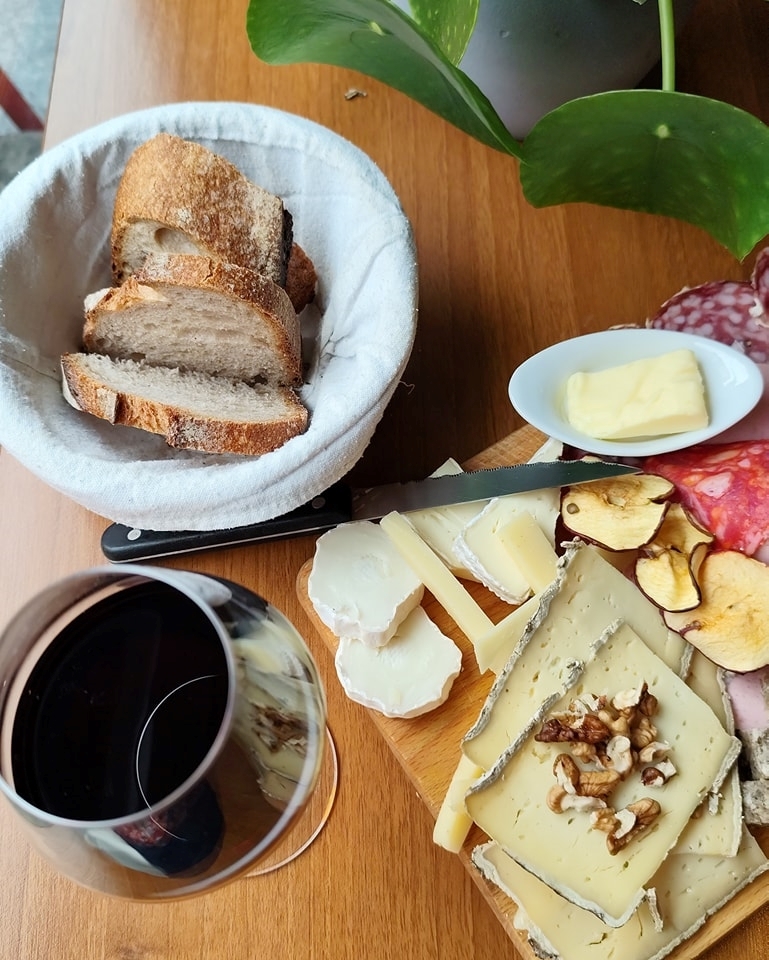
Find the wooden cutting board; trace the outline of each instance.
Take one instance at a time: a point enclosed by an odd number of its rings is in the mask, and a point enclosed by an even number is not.
[[[421,717],[406,720],[387,718],[374,711],[359,707],[375,724],[432,814],[436,817],[459,757],[461,739],[474,722],[494,679],[493,674],[480,675],[470,643],[431,595],[426,591],[422,606],[440,629],[457,643],[463,653],[463,667],[453,686],[448,701],[439,708]],[[728,903],[695,934],[669,955],[674,960],[692,960],[742,922],[769,900],[769,873],[765,873]],[[514,928],[513,919],[516,908],[512,901],[481,875],[471,862],[471,849],[488,838],[474,826],[459,856],[519,952],[529,960],[535,960],[536,956],[522,933]],[[463,464],[469,470],[516,464],[527,460],[543,442],[544,436],[528,425]],[[312,561],[308,561],[300,570],[297,581],[297,590],[300,601],[332,655],[336,652],[337,638],[318,618],[309,600],[307,587]],[[495,624],[512,609],[480,585],[469,581],[463,583]],[[758,836],[764,850],[769,852],[769,836]]]

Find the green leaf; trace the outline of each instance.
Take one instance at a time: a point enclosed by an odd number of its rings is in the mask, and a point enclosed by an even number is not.
[[[520,174],[526,199],[536,207],[573,202],[584,202],[674,217],[704,229],[741,260],[766,236],[769,225],[769,128],[752,115],[720,101],[667,91],[642,90],[605,93],[574,100],[547,114],[525,139]]]
[[[453,65],[426,32],[387,0],[250,0],[247,18],[247,30],[252,49],[259,58],[270,64],[316,62],[349,68],[375,78],[402,92],[483,143],[516,156],[520,155],[520,144],[511,136],[487,99],[472,81]]]
[[[479,0],[409,0],[413,17],[454,65],[458,65],[464,54],[476,23]]]

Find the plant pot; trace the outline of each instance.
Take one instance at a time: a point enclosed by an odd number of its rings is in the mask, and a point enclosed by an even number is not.
[[[460,67],[483,91],[513,136],[521,140],[543,115],[568,100],[608,90],[634,88],[660,59],[659,11],[655,0],[639,3],[634,0],[480,0],[477,22]],[[676,24],[679,28],[694,6],[694,0],[675,0]],[[396,5],[409,12],[408,0],[396,0]]]

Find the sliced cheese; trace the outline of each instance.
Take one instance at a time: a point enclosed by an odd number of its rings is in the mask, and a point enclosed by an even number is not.
[[[735,765],[719,791],[708,798],[687,825],[676,847],[676,853],[688,853],[721,857],[731,857],[735,855],[740,845],[742,830],[742,801],[738,767]],[[735,733],[731,707],[725,684],[724,670],[696,649],[692,655],[690,671],[687,676],[687,683],[694,692],[709,705],[728,733]]]
[[[501,539],[500,532],[524,512],[530,515],[535,521],[547,542],[552,545],[559,500],[560,490],[518,494],[492,500],[476,518],[466,526],[456,541],[455,550],[467,567],[472,570],[478,579],[504,601],[517,605],[531,595],[532,589],[528,572],[528,562],[520,566]]]
[[[557,960],[660,960],[695,933],[709,918],[748,884],[769,868],[769,864],[757,842],[747,830],[742,830],[740,847],[735,857],[724,860],[695,855],[670,856],[650,881],[656,893],[657,908],[663,919],[662,929],[656,927],[653,912],[644,901],[630,922],[619,928],[609,927],[593,914],[570,903],[507,856],[494,841],[475,848],[472,860],[484,876],[510,898],[517,907],[512,923],[533,941],[538,955],[549,956]]]
[[[508,603],[521,604],[532,592],[532,573],[530,568],[537,558],[511,556],[509,549],[499,540],[498,533],[520,514],[532,515],[550,546],[554,546],[555,528],[560,506],[560,488],[552,488],[494,498],[475,518],[468,523],[456,538],[453,549],[474,577]],[[562,453],[564,444],[549,437],[529,459],[530,463],[558,460]]]
[[[579,666],[591,657],[596,638],[620,618],[624,619],[672,670],[679,672],[688,654],[688,645],[680,636],[667,628],[658,609],[628,579],[603,559],[595,549],[577,540],[568,545],[559,565],[557,578],[543,593],[534,616],[526,623],[524,633],[494,684],[476,722],[463,739],[463,751],[477,764],[488,771],[519,733],[535,722],[537,712],[548,699],[559,696],[570,684],[575,664]]]
[[[461,670],[461,652],[454,642],[439,630],[421,607],[417,607],[405,619],[387,645],[375,649],[354,639],[340,639],[335,658],[335,666],[341,685],[350,698],[387,716],[409,718],[423,714],[441,705],[447,698],[454,680]]]
[[[565,402],[567,418],[573,427],[589,437],[612,440],[673,434],[705,427],[709,422],[704,385],[695,355],[689,349],[680,349],[656,357],[644,358],[597,372],[576,372],[566,381]]]
[[[434,551],[455,575],[463,579],[476,580],[475,574],[462,563],[454,548],[455,541],[465,526],[473,520],[485,506],[487,501],[455,504],[442,507],[408,512],[408,518],[420,536]],[[463,473],[462,467],[454,460],[450,459],[430,475],[435,477]]]
[[[545,533],[532,514],[527,511],[516,515],[505,524],[499,528],[498,535],[500,543],[512,563],[522,571],[530,587],[535,593],[541,591],[555,579],[558,558],[553,547],[552,541]]]
[[[536,594],[512,611],[475,642],[475,653],[479,669],[482,673],[489,669],[498,676],[504,668],[516,645],[523,635],[528,624],[538,609],[542,594]]]
[[[670,852],[700,801],[725,778],[739,754],[740,742],[725,731],[713,711],[623,622],[600,639],[592,659],[575,673],[570,690],[546,711],[565,712],[574,696],[608,694],[637,689],[645,682],[660,704],[655,719],[659,739],[671,745],[669,757],[678,771],[660,788],[645,787],[638,772],[627,776],[613,792],[610,803],[617,811],[652,794],[663,810],[648,829],[613,856],[608,850],[604,833],[591,827],[589,811],[554,813],[545,801],[554,782],[553,761],[565,744],[538,742],[532,728],[517,739],[493,769],[471,788],[465,800],[471,818],[516,861],[571,902],[598,915],[609,927],[625,924],[644,898],[644,888]]]
[[[338,637],[355,639],[372,646],[381,646],[388,642],[407,615],[421,603],[425,588],[379,525],[366,521],[343,524],[324,533],[317,541],[312,568],[308,580],[308,596],[319,618]]]
[[[438,845],[453,853],[458,853],[461,849],[472,825],[472,820],[465,809],[464,798],[471,784],[477,780],[484,772],[463,755],[461,755],[437,817],[433,833],[433,841]]]
[[[442,605],[471,643],[484,634],[492,627],[493,623],[464,587],[428,545],[423,541],[414,528],[403,515],[393,512],[382,518],[380,525],[404,560],[412,569],[415,575]]]

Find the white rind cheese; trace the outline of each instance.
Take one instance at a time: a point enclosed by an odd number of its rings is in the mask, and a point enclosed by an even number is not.
[[[597,638],[619,619],[625,620],[672,670],[679,672],[689,653],[686,641],[666,627],[659,611],[626,577],[603,559],[595,549],[577,540],[568,545],[559,565],[557,579],[543,592],[538,608],[493,686],[476,722],[463,739],[463,752],[485,770],[490,769],[515,736],[533,724],[544,703],[568,689],[574,668],[590,658]],[[523,626],[515,616],[511,618],[512,627]],[[486,657],[484,663],[493,662],[493,658]]]
[[[339,638],[356,639],[369,646],[378,647],[388,643],[405,617],[421,603],[424,591],[423,585],[379,525],[366,521],[343,524],[323,534],[317,541],[312,568],[308,580],[308,596],[320,620]]]
[[[546,542],[552,546],[560,495],[560,491],[543,490],[530,493],[518,494],[492,500],[477,517],[466,526],[456,541],[455,549],[464,564],[475,574],[476,578],[503,600],[512,604],[520,604],[532,594],[532,587],[526,566],[521,566],[512,555],[499,534],[523,513],[532,517]]]
[[[548,712],[567,712],[574,696],[609,694],[638,689],[645,683],[660,705],[654,720],[661,741],[667,742],[677,772],[662,787],[648,788],[636,772],[620,782],[611,797],[611,807],[620,810],[652,794],[663,810],[646,831],[613,855],[608,852],[605,833],[591,827],[588,811],[554,813],[545,801],[554,782],[553,761],[565,744],[538,742],[532,728],[519,737],[488,773],[469,790],[465,805],[472,819],[516,861],[571,902],[598,915],[609,927],[625,924],[644,898],[644,889],[676,843],[694,810],[709,791],[722,783],[739,754],[740,742],[725,731],[715,714],[624,622],[598,639],[594,657],[574,674],[570,690],[549,708]]]
[[[447,698],[454,680],[461,670],[461,650],[436,627],[421,607],[416,607],[404,621],[388,644],[375,649],[353,639],[340,639],[335,658],[336,671],[343,688],[350,699],[390,717],[411,718],[425,713],[441,705]]]
[[[734,858],[722,859],[693,855],[674,855],[667,858],[651,881],[655,890],[657,908],[663,919],[662,929],[658,929],[647,901],[641,904],[631,922],[619,928],[609,927],[593,914],[568,902],[506,855],[493,841],[474,849],[472,859],[479,871],[517,905],[513,925],[528,935],[538,955],[550,956],[556,960],[661,960],[692,935],[741,890],[769,868],[769,863],[755,840],[746,829],[742,831],[740,848]]]
[[[462,563],[454,547],[455,541],[465,526],[473,520],[486,506],[487,501],[455,504],[417,511],[409,511],[407,516],[421,538],[433,549],[454,575],[463,579],[477,580],[475,574]],[[454,459],[450,459],[430,475],[434,477],[459,474],[463,472],[461,467]]]
[[[522,514],[529,514],[540,529],[547,544],[554,548],[555,540],[555,529],[560,507],[560,487],[494,498],[460,533],[454,544],[454,552],[477,579],[504,601],[514,604],[522,604],[538,587],[531,582],[538,575],[530,576],[530,563],[512,555],[499,533]],[[554,461],[563,453],[563,444],[550,438],[529,459],[529,463]]]

